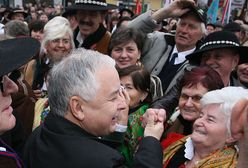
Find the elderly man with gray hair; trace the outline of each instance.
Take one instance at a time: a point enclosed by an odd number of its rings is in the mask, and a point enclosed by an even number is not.
[[[112,148],[104,144],[100,137],[110,134],[115,131],[117,126],[121,127],[118,122],[123,113],[127,110],[126,95],[125,90],[121,88],[119,76],[115,68],[115,63],[113,59],[96,51],[77,49],[59,63],[54,65],[51,72],[51,77],[49,80],[48,95],[51,110],[44,123],[34,131],[27,143],[24,154],[25,161],[28,167],[37,168],[44,168],[55,167],[66,168],[71,167],[76,168],[89,167],[93,168],[104,167],[123,167],[123,159],[122,155]],[[163,131],[163,122],[165,114],[165,110],[159,110],[155,113],[150,113],[147,127],[145,129],[145,136],[141,142],[135,158],[134,167],[162,167],[162,151],[159,140]],[[126,127],[121,123],[122,128]]]

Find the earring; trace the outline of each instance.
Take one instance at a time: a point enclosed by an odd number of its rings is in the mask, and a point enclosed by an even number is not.
[[[138,59],[135,65],[140,66],[142,66],[142,64],[140,60],[141,59]]]

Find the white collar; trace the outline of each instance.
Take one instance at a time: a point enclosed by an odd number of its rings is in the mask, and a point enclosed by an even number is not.
[[[194,148],[192,140],[189,136],[186,140],[185,147],[184,153],[185,151],[184,157],[187,159],[192,160],[194,156]]]
[[[178,53],[178,56],[175,60],[175,64],[179,64],[185,61],[187,59],[185,57],[190,54],[194,52],[195,48],[193,48],[193,49],[181,52],[178,52],[176,45],[175,46],[173,50],[171,55],[175,53]]]
[[[6,152],[8,150],[4,147],[0,147],[0,151]]]
[[[83,39],[81,35],[80,30],[77,35],[76,39],[79,43],[79,45],[77,46],[81,47],[81,45],[82,45],[84,40]]]

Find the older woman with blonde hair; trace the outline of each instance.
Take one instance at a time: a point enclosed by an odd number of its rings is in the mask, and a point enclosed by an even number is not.
[[[56,16],[58,17],[55,17],[46,24],[44,28],[44,35],[43,39],[41,43],[41,48],[45,53],[50,60],[50,61],[55,62],[59,61],[71,51],[75,46],[73,40],[73,32],[70,26],[70,25],[69,21],[65,18],[60,16]]]
[[[72,51],[75,47],[73,39],[73,32],[70,26],[69,21],[65,18],[60,16],[56,16],[47,23],[44,28],[44,35],[43,39],[41,43],[41,54],[42,56],[37,63],[34,82],[33,83],[33,90],[34,88],[37,96],[42,93],[46,93],[47,87],[46,79],[49,71],[53,65],[58,63]],[[35,117],[34,121],[33,128],[36,128],[44,119],[49,111],[48,98],[38,100],[35,106]]]
[[[234,167],[237,165],[237,158],[238,154],[236,149],[234,146],[235,139],[231,135],[230,123],[232,110],[234,106],[239,100],[243,98],[247,98],[248,92],[244,89],[240,87],[226,87],[219,90],[211,91],[205,94],[200,101],[201,105],[201,113],[199,118],[195,122],[193,126],[193,132],[192,134],[172,143],[165,148],[163,152],[164,154],[163,165],[168,168],[171,167],[175,168],[176,167]]]
[[[44,30],[44,34],[43,39],[41,43],[41,58],[38,60],[36,68],[35,77],[33,83],[33,89],[41,89],[44,83],[44,75],[47,74],[47,67],[51,68],[54,63],[57,63],[61,61],[61,59],[68,55],[73,48],[75,48],[75,46],[73,40],[73,33],[68,20],[62,17],[58,16],[52,19],[45,25]]]

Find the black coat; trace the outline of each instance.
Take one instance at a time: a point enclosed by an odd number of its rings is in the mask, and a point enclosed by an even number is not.
[[[0,148],[1,146],[0,155],[0,168],[24,168],[24,166],[20,158],[11,147],[10,147],[4,142],[0,139]]]
[[[55,167],[64,168],[72,167],[75,168],[102,168],[123,167],[123,157],[119,152],[112,148],[102,143],[100,139],[86,132],[80,127],[61,117],[56,116],[51,113],[50,112],[44,123],[34,131],[27,143],[25,148],[24,157],[24,161],[27,167],[32,168],[57,168]],[[162,149],[159,142],[155,138],[151,137],[146,137],[140,145],[140,149],[137,153],[137,156],[135,162],[136,167],[140,167],[144,168],[146,167],[153,168],[151,167],[157,168],[162,167]]]

